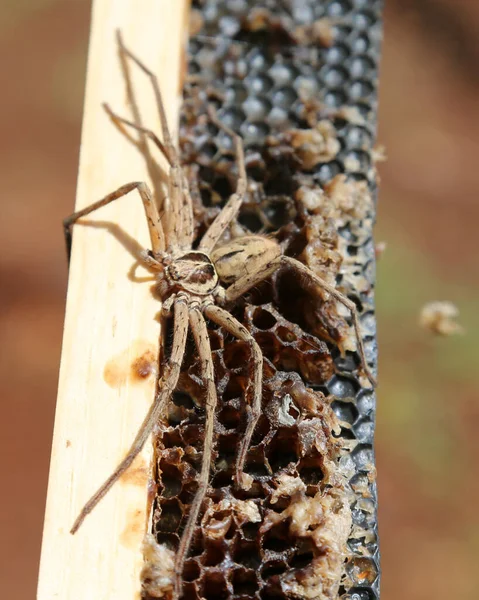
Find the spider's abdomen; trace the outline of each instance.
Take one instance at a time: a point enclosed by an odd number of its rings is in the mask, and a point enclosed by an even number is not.
[[[276,260],[281,254],[281,248],[275,240],[263,236],[253,235],[235,238],[224,245],[214,249],[211,255],[212,260],[219,277],[222,282],[230,284],[245,276],[250,276],[255,273],[261,273],[268,269],[268,266]]]
[[[215,268],[207,255],[203,253],[192,251],[176,259],[168,266],[166,270],[168,277],[172,283],[191,293],[201,295],[207,295],[213,292],[218,284],[218,277]]]

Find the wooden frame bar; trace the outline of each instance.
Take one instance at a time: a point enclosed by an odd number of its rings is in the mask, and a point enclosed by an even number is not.
[[[153,398],[155,374],[135,376],[135,361],[141,359],[154,366],[158,349],[159,325],[155,317],[161,307],[151,294],[151,283],[135,283],[127,276],[135,261],[136,243],[148,246],[147,228],[140,198],[134,192],[83,220],[90,225],[75,225],[63,346],[38,591],[38,600],[136,599],[140,597],[141,544],[149,519],[148,485],[151,466],[151,448],[149,444],[124,476],[87,519],[76,535],[70,535],[70,528],[83,505],[124,456]],[[159,77],[172,130],[176,135],[182,83],[181,78],[187,33],[188,0],[95,0],[93,6],[80,164],[76,208],[83,208],[126,182],[148,180],[144,157],[113,125],[101,106],[106,100],[120,115],[131,116],[114,32],[120,28],[125,42]],[[145,125],[160,132],[153,92],[145,75],[132,65],[132,80]],[[61,233],[52,224],[52,236]]]

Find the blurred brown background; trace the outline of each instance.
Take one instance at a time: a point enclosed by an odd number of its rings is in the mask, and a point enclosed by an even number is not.
[[[378,266],[378,313],[380,332],[380,378],[377,444],[383,579],[382,600],[469,600],[477,595],[476,571],[479,558],[478,476],[479,448],[479,387],[477,350],[479,286],[477,248],[479,213],[479,3],[472,0],[386,0],[384,53],[381,72],[380,139],[387,147],[388,162],[381,166],[382,179],[377,240],[389,244]],[[2,487],[0,597],[27,600],[35,595],[62,331],[67,271],[60,221],[72,210],[75,193],[90,6],[89,0],[6,0],[0,12],[0,52],[2,68],[1,150],[0,287],[1,299],[0,326],[3,355],[0,363]],[[466,335],[437,340],[417,327],[417,315],[424,301],[449,299],[458,305]]]

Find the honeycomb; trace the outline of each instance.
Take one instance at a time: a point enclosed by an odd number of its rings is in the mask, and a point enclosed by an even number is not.
[[[284,269],[246,294],[232,312],[254,336],[264,355],[263,406],[244,470],[254,482],[247,492],[232,483],[238,443],[244,432],[251,380],[250,347],[209,323],[218,395],[213,463],[210,484],[183,573],[183,598],[189,600],[253,599],[270,600],[293,598],[371,600],[379,598],[379,578],[375,472],[373,444],[376,393],[358,368],[360,362],[348,312],[320,290],[310,289],[293,273]],[[285,254],[297,258],[352,299],[358,308],[368,363],[375,369],[376,349],[373,293],[374,247],[372,236],[376,190],[376,95],[381,3],[375,0],[193,0],[188,75],[185,85],[180,138],[182,160],[191,184],[198,240],[235,189],[238,172],[231,139],[207,118],[207,105],[215,104],[219,118],[244,138],[249,188],[237,221],[225,232],[224,241],[251,232],[275,237]],[[190,339],[177,390],[171,403],[168,429],[156,441],[157,476],[151,533],[144,542],[143,598],[171,598],[175,554],[196,489],[202,458],[204,422],[204,391],[193,343]],[[165,330],[166,356],[172,332]]]

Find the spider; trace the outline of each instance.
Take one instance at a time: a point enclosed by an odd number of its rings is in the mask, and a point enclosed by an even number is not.
[[[187,179],[181,166],[179,156],[169,132],[161,93],[156,76],[126,47],[118,33],[120,52],[139,67],[149,78],[154,92],[161,125],[162,141],[152,131],[117,115],[105,104],[105,109],[118,127],[123,130],[124,125],[139,131],[155,143],[169,164],[168,189],[161,216],[147,184],[143,182],[132,182],[122,186],[98,201],[66,218],[63,223],[67,242],[71,239],[73,225],[81,218],[135,190],[140,194],[147,220],[152,249],[141,251],[140,261],[157,276],[163,316],[173,318],[173,339],[170,355],[163,373],[158,375],[154,400],[125,458],[83,507],[71,530],[72,535],[77,531],[86,517],[133,462],[156,425],[167,422],[166,408],[178,382],[188,334],[191,330],[197,350],[206,393],[205,406],[206,411],[202,465],[198,480],[198,489],[191,505],[187,521],[175,559],[175,596],[180,597],[183,566],[189,551],[195,526],[208,488],[214,440],[214,422],[217,397],[213,359],[207,326],[207,319],[221,327],[235,338],[249,344],[253,362],[250,403],[246,404],[247,424],[238,449],[234,478],[237,486],[248,489],[252,482],[251,477],[244,473],[244,466],[253,434],[261,412],[263,356],[259,346],[251,334],[227,309],[249,290],[283,267],[294,269],[301,279],[321,288],[350,310],[363,370],[374,387],[375,381],[366,361],[355,304],[296,259],[283,255],[279,244],[273,239],[259,235],[248,235],[234,239],[224,245],[220,244],[222,234],[238,214],[247,188],[247,176],[242,138],[218,119],[213,108],[208,113],[213,123],[228,134],[234,142],[238,173],[237,188],[193,250],[194,222],[193,206]]]

